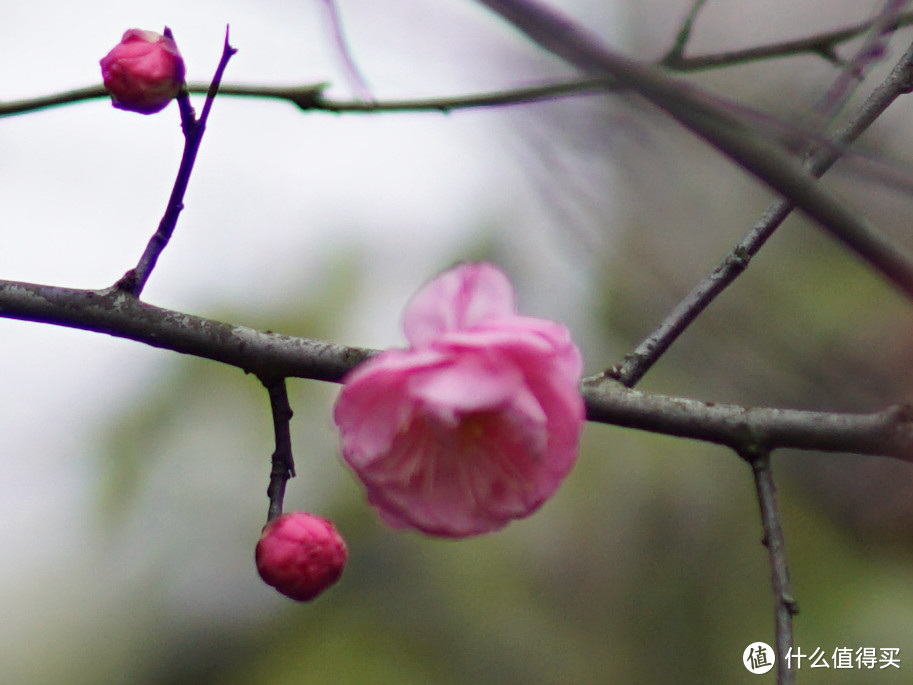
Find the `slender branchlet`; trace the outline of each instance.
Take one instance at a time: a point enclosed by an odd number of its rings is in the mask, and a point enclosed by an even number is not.
[[[834,194],[822,188],[795,157],[781,145],[760,132],[730,107],[704,92],[670,77],[661,70],[638,62],[607,47],[598,36],[547,5],[536,0],[477,0],[498,14],[540,47],[589,75],[608,75],[618,80],[619,85],[647,100],[696,136],[702,139],[796,207],[846,247],[854,252],[909,297],[913,298],[913,257],[902,247],[845,206]]]
[[[722,261],[679,302],[654,331],[617,365],[605,373],[631,388],[636,384],[701,313],[745,270],[752,259],[795,208],[795,204],[784,198],[771,204],[762,216]],[[868,97],[846,124],[829,137],[827,142],[815,144],[806,159],[806,167],[813,176],[820,177],[830,169],[846,148],[862,135],[897,98],[910,92],[913,81],[913,44],[911,44],[887,77]]]
[[[371,103],[375,100],[365,78],[353,56],[352,51],[346,38],[339,10],[335,0],[323,0],[334,47],[342,67],[345,77],[357,98],[363,102]]]
[[[271,467],[269,485],[267,489],[269,504],[267,523],[282,515],[287,480],[296,476],[290,434],[290,421],[293,415],[288,398],[285,378],[260,378],[268,391],[275,434],[275,449],[271,457]]]
[[[180,164],[165,211],[156,231],[149,241],[136,266],[125,274],[114,287],[135,297],[140,296],[160,256],[171,239],[184,206],[183,201],[195,163],[210,111],[229,60],[237,50],[229,45],[229,33],[227,27],[222,55],[213,79],[208,89],[204,106],[200,117],[196,118],[186,86],[177,97],[185,143]],[[171,30],[166,28],[165,35],[172,38]]]
[[[744,450],[741,455],[752,467],[756,493],[759,505],[763,534],[762,541],[768,552],[775,609],[775,642],[778,685],[792,685],[795,681],[794,673],[789,667],[790,663],[787,657],[793,645],[793,634],[792,617],[798,613],[798,604],[792,593],[789,570],[785,550],[785,541],[781,523],[771,465],[770,452],[763,449]]]

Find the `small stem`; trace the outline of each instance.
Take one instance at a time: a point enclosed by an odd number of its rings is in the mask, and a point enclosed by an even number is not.
[[[794,672],[790,668],[786,657],[793,645],[792,617],[798,613],[798,605],[791,591],[789,572],[785,551],[785,542],[781,525],[770,461],[770,454],[767,450],[749,454],[742,454],[752,467],[761,516],[763,531],[763,543],[768,550],[775,604],[775,638],[777,658],[777,685],[789,685],[795,682]]]
[[[287,481],[296,475],[292,450],[290,432],[290,420],[293,415],[289,402],[284,378],[268,379],[260,378],[269,393],[274,429],[276,446],[271,458],[270,482],[267,491],[270,503],[268,511],[267,522],[271,521],[282,514],[285,491]]]
[[[184,206],[183,201],[195,163],[210,110],[229,59],[236,51],[228,43],[228,29],[226,28],[225,39],[222,56],[210,86],[201,116],[197,119],[190,102],[188,91],[186,85],[177,97],[185,143],[177,175],[163,216],[156,231],[149,241],[136,266],[125,274],[115,285],[117,289],[139,297],[159,258],[172,236]],[[171,37],[171,29],[165,28],[165,35]]]

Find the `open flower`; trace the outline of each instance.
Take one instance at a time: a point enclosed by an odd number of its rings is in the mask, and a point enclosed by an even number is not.
[[[264,529],[256,548],[256,562],[259,574],[265,582],[287,597],[299,601],[310,601],[339,579],[347,559],[347,548],[343,539],[330,521],[306,512],[291,512],[270,521]]]
[[[151,31],[131,29],[125,32],[121,40],[100,62],[104,85],[111,96],[114,107],[145,114],[155,113],[163,109],[181,90],[185,77],[185,68],[183,60],[173,39]]]
[[[461,264],[432,280],[412,298],[405,312],[404,329],[410,348],[388,350],[368,360],[348,374],[333,413],[340,431],[343,456],[366,488],[368,499],[387,523],[398,528],[412,527],[433,535],[461,537],[494,531],[535,511],[554,493],[575,462],[585,412],[578,387],[582,366],[580,353],[563,324],[517,314],[513,287],[505,275],[490,263]]]

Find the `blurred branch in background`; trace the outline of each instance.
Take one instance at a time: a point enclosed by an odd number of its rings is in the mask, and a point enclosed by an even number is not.
[[[404,111],[449,111],[467,108],[520,104],[546,99],[609,90],[617,88],[617,81],[611,77],[591,77],[470,95],[395,101],[374,101],[359,75],[357,80],[361,82],[359,100],[349,101],[325,98],[322,93],[327,84],[311,84],[283,87],[229,84],[222,85],[219,92],[224,95],[285,100],[306,111],[314,110],[341,113]],[[737,66],[752,62],[810,54],[819,55],[839,65],[844,63],[835,56],[837,47],[870,31],[878,19],[872,19],[838,30],[825,32],[797,40],[773,43],[739,50],[696,56],[685,56],[684,52],[690,33],[691,22],[686,22],[687,30],[680,33],[673,47],[657,64],[670,71],[685,73]],[[47,108],[108,97],[108,93],[99,85],[25,100],[0,102],[0,116],[12,116]],[[885,28],[886,32],[913,25],[913,12],[900,13]],[[187,87],[190,93],[203,94],[208,93],[209,84],[191,82]],[[354,61],[346,54],[345,60],[354,66]]]
[[[657,329],[620,362],[606,373],[629,387],[633,387],[700,313],[747,268],[752,258],[786,219],[796,206],[785,198],[774,202],[746,235],[704,280],[700,282],[667,316]],[[812,146],[806,157],[805,166],[813,176],[820,177],[839,160],[844,150],[861,136],[899,96],[909,93],[913,84],[913,45],[911,45],[884,81],[874,90],[846,124],[833,134],[826,143]]]
[[[337,339],[301,314],[302,307],[319,306],[335,324],[358,308],[304,284],[281,319],[272,311],[252,328],[152,306],[112,289],[92,291],[0,281],[0,316],[98,332],[221,363],[175,362],[175,381],[133,389],[115,414],[119,438],[109,446],[109,468],[123,470],[114,488],[131,508],[115,517],[129,545],[145,553],[126,562],[123,547],[89,548],[91,574],[103,578],[80,612],[81,658],[112,681],[123,673],[98,654],[121,649],[150,683],[402,683],[735,682],[745,672],[736,649],[770,614],[756,588],[764,583],[751,500],[743,489],[745,466],[711,444],[732,448],[753,464],[780,621],[793,606],[769,466],[769,450],[788,447],[807,451],[788,468],[824,462],[828,471],[810,476],[814,487],[840,500],[837,524],[822,516],[814,498],[779,480],[799,593],[810,610],[798,627],[801,646],[835,633],[841,644],[907,644],[909,562],[873,549],[866,532],[891,527],[907,543],[908,463],[913,457],[913,413],[903,396],[884,391],[904,384],[903,355],[884,360],[886,348],[908,348],[904,315],[882,328],[868,326],[889,288],[876,279],[826,262],[833,254],[793,249],[788,261],[772,240],[774,268],[762,262],[754,269],[784,288],[784,300],[733,289],[738,311],[714,330],[712,309],[699,318],[714,337],[700,361],[669,356],[658,381],[733,384],[725,389],[641,392],[599,375],[582,384],[592,422],[637,429],[623,432],[592,424],[573,478],[546,511],[498,536],[455,546],[386,531],[321,471],[336,467],[334,437],[325,415],[332,388],[316,383],[290,384],[291,404],[274,380],[285,375],[336,382],[375,351],[275,333],[265,327]],[[239,493],[260,492],[263,393],[233,368],[257,375],[271,389],[278,479],[289,474],[279,446],[286,445],[290,406],[309,428],[298,458],[308,499],[340,513],[358,548],[344,592],[302,612],[283,612],[248,588],[250,521],[259,522],[259,499],[241,511]],[[605,287],[592,278],[584,316],[597,327],[601,308],[671,290],[676,300],[694,281],[681,245],[704,251],[698,276],[716,260],[709,252],[734,221],[714,221],[728,178],[702,179],[695,156],[661,144],[656,146],[662,169],[684,168],[674,187],[652,192],[663,177],[643,176],[637,222],[625,225],[606,200],[598,226],[656,242],[641,260],[623,244],[599,270],[623,287]],[[321,84],[287,88],[223,85],[219,94],[289,101],[304,110],[344,112],[440,111],[517,104],[618,88],[617,78],[598,76],[463,96],[376,102],[328,100]],[[686,56],[699,0],[659,66],[670,71],[697,71],[798,55],[813,55],[845,68],[855,61],[837,54],[842,43],[913,23],[913,12],[744,50]],[[810,164],[846,153],[845,146],[909,86],[909,71],[899,65],[833,141],[793,128],[819,149]],[[36,654],[75,644],[54,578],[39,593],[54,600],[48,615],[65,640],[28,640]],[[0,106],[7,115],[106,95],[98,87]],[[851,545],[852,522],[870,514],[865,501],[888,505],[890,486],[900,491],[897,515],[867,520]],[[607,164],[605,121],[587,121],[585,152]],[[644,332],[624,341],[623,326],[607,327],[595,344],[597,363],[619,339],[631,350]],[[747,255],[737,247],[694,293],[712,287],[720,269],[742,273]],[[135,638],[120,630],[108,640],[95,624],[110,626],[116,613],[128,614]],[[648,288],[635,277],[653,271],[665,278],[677,268],[688,275],[684,288],[673,278]],[[529,258],[529,245],[491,246],[497,257]],[[726,394],[755,373],[767,382],[732,400]],[[782,86],[796,82],[797,69],[775,85],[774,102],[795,105]],[[234,162],[262,174],[278,160],[250,162],[233,149]],[[634,307],[637,328],[670,310],[663,302],[655,318],[646,307]],[[845,377],[822,383],[808,359]],[[526,215],[496,221],[500,241],[513,221],[527,229]],[[811,320],[823,304],[834,325],[823,331]],[[666,204],[675,215],[672,222],[654,221],[650,211]],[[552,168],[547,180],[556,196],[568,181]],[[576,124],[564,117],[550,133],[557,141]],[[565,272],[548,272],[553,281],[580,276],[578,261]],[[238,545],[240,562],[219,563],[228,545]],[[879,481],[857,476],[873,464],[887,474]],[[786,200],[774,204],[760,223],[792,208]],[[576,105],[603,106],[605,101],[562,101],[562,115]],[[232,309],[214,316],[232,322],[252,315]],[[839,345],[860,337],[861,359]],[[826,407],[835,411],[800,411],[758,405]],[[893,460],[844,457],[837,452],[892,456]],[[213,201],[233,208],[224,184]],[[372,275],[364,289],[390,295]],[[750,109],[723,102],[754,125]],[[309,146],[287,134],[278,147]],[[223,230],[249,229],[246,214]],[[727,399],[727,403],[702,402],[675,394]],[[599,192],[620,206],[620,188]],[[792,394],[804,379],[817,394]],[[77,672],[68,659],[60,666],[75,682]],[[897,372],[885,384],[873,368]],[[909,304],[897,298],[885,319]],[[233,606],[248,593],[255,608]],[[738,334],[750,339],[741,358]],[[839,473],[850,482],[845,490],[834,481]],[[306,173],[282,171],[299,183]],[[741,195],[724,200],[748,207]],[[308,233],[307,253],[319,250]],[[724,369],[726,354],[739,361]],[[55,454],[54,473],[65,468]],[[794,347],[807,356],[789,359]]]
[[[606,48],[598,37],[545,5],[527,0],[478,0],[502,16],[537,44],[589,74],[608,74],[667,113],[692,132],[706,141],[800,209],[846,246],[858,254],[913,299],[913,258],[904,249],[847,208],[833,195],[820,187],[791,154],[701,91],[673,80],[657,69],[648,67]]]
[[[333,43],[342,65],[344,74],[351,88],[358,99],[364,102],[373,102],[374,100],[366,80],[359,68],[346,38],[340,13],[335,0],[323,0],[329,24]]]

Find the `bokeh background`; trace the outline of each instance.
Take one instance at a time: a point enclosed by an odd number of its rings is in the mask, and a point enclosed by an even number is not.
[[[95,334],[0,319],[0,682],[15,684],[501,684],[774,682],[743,669],[741,651],[754,640],[773,641],[772,599],[750,469],[724,449],[598,425],[587,426],[579,465],[543,511],[494,535],[454,543],[391,530],[380,524],[338,456],[330,414],[337,387],[309,381],[291,381],[298,478],[290,483],[287,506],[333,518],[349,542],[351,559],[341,583],[309,606],[292,604],[258,581],[252,551],[264,519],[272,434],[266,392],[236,370]],[[407,299],[426,279],[459,259],[491,258],[513,276],[524,312],[566,321],[584,349],[589,373],[616,363],[737,242],[771,199],[766,191],[641,102],[616,96],[585,96],[532,105],[461,112],[375,115],[304,113],[285,103],[221,97],[214,108],[179,226],[143,296],[153,304],[265,329],[377,348],[402,344],[398,318]],[[641,387],[721,402],[867,412],[911,397],[911,305],[814,227],[792,218],[740,279],[674,347]],[[0,120],[0,278],[87,288],[105,288],[136,262],[165,205],[182,146],[176,107],[146,118],[96,101]],[[802,651],[898,647],[901,670],[801,670],[800,683],[908,683],[913,665],[913,473],[908,465],[861,457],[784,452],[774,459],[795,592],[801,605],[795,640]],[[173,29],[193,80],[208,80],[218,61],[226,23],[238,53],[228,68],[227,83],[282,85],[328,82],[331,96],[352,97],[320,0],[40,2],[0,4],[0,99],[16,100],[98,83],[98,62],[126,28]],[[571,73],[470,0],[338,0],[353,54],[378,100],[470,93],[563,78]],[[695,28],[692,52],[718,51],[800,36],[864,20],[881,4],[846,0],[709,0]],[[697,75],[694,82],[788,122],[801,121],[838,73],[834,65],[808,55]],[[666,52],[691,4],[687,0],[630,2],[551,0],[623,51],[648,61]],[[886,188],[851,159],[826,183],[910,248],[911,197]],[[868,158],[904,170],[913,151],[910,102],[894,105],[861,144]],[[870,90],[910,42],[913,31],[900,32],[853,102]]]

